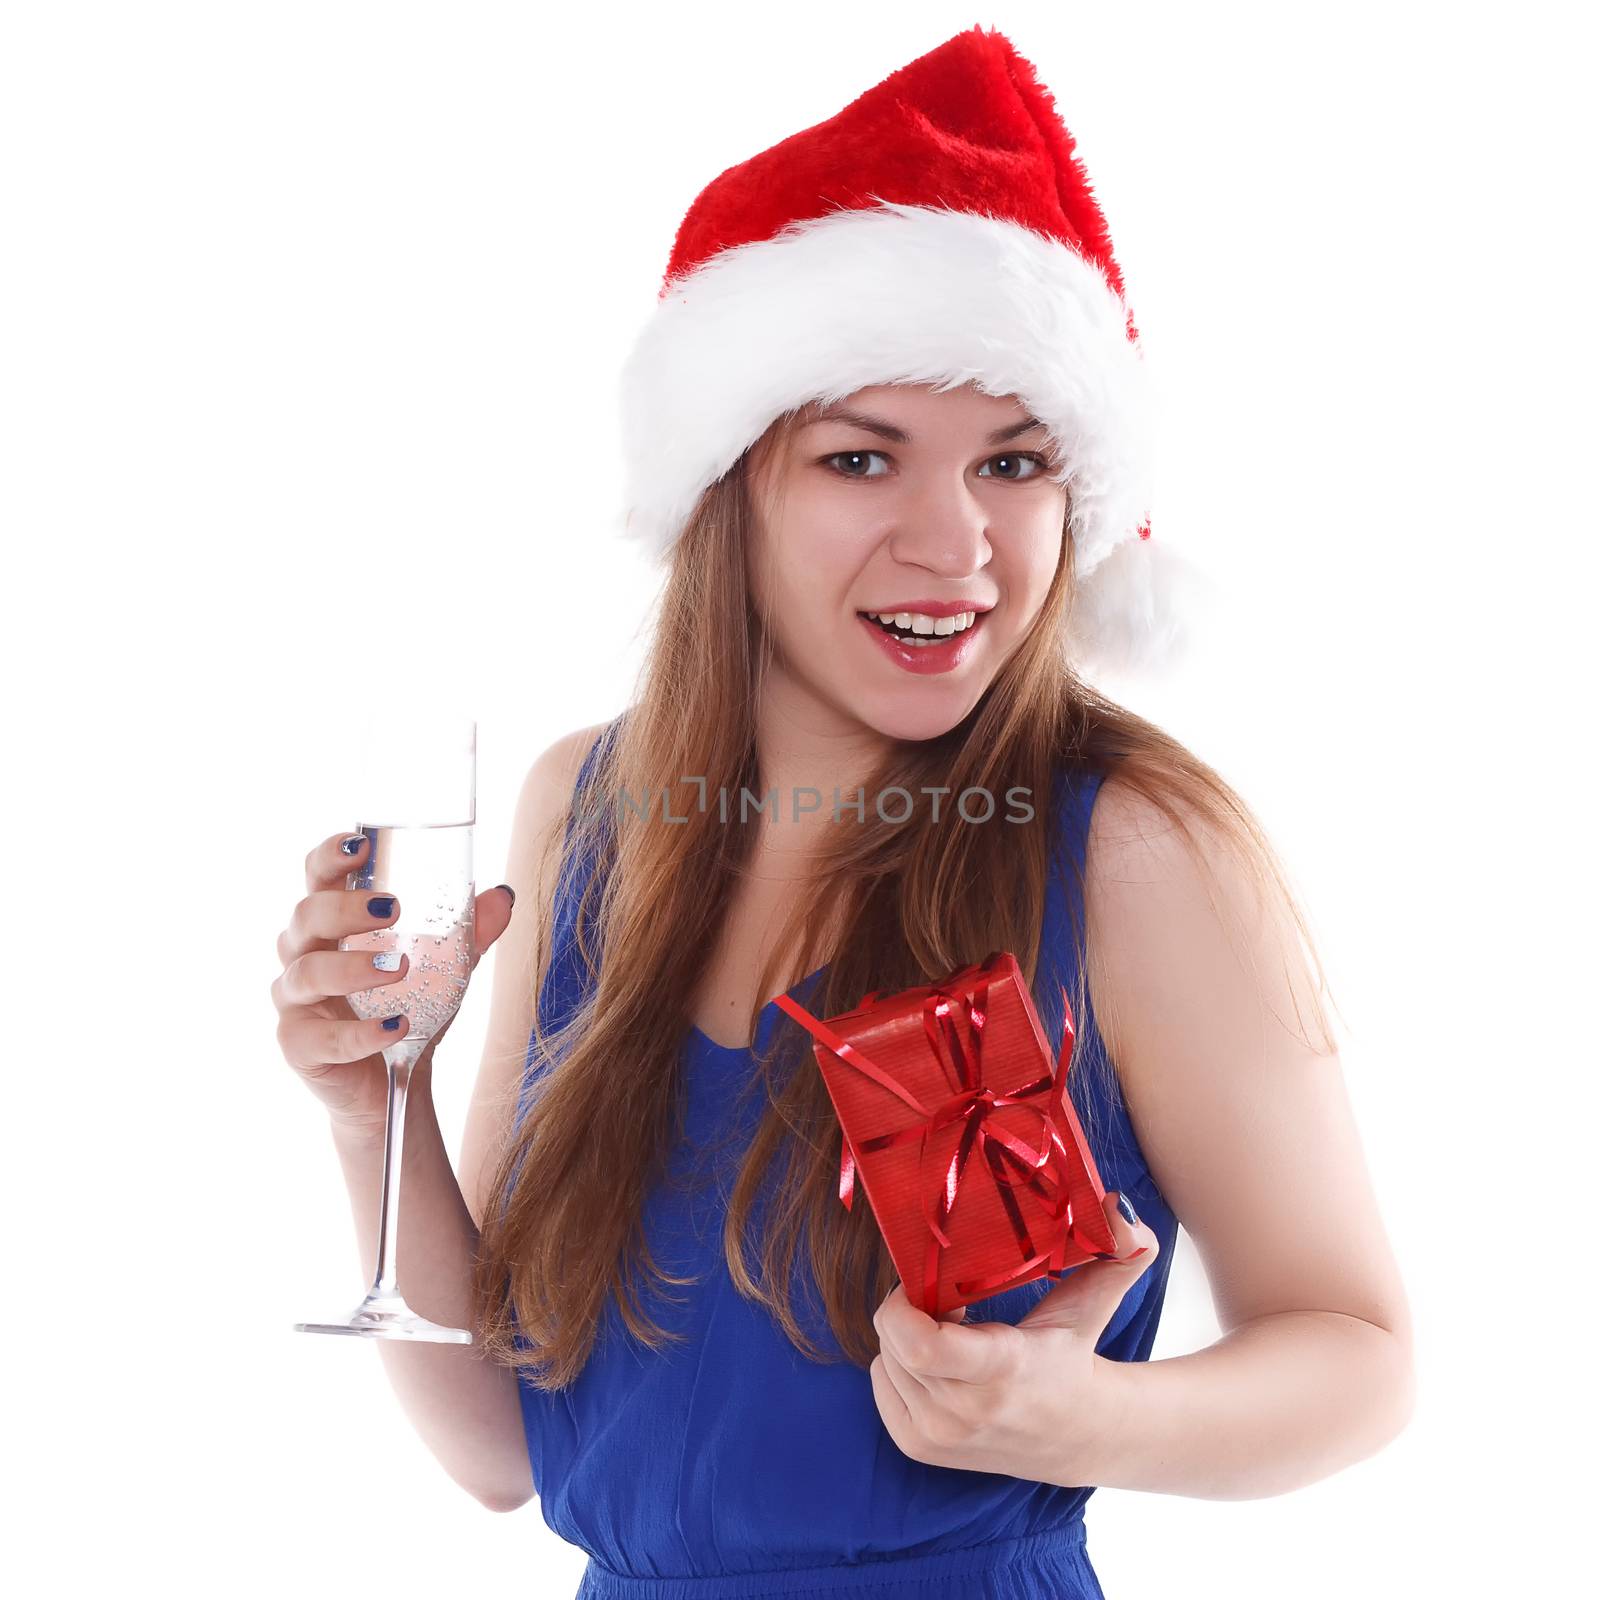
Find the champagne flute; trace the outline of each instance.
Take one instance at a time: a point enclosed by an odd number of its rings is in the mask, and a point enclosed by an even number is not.
[[[471,1345],[471,1330],[440,1326],[410,1309],[395,1281],[406,1105],[411,1073],[427,1045],[454,1015],[466,990],[473,963],[475,919],[472,842],[475,813],[476,723],[449,712],[427,713],[411,706],[402,721],[367,716],[355,737],[360,752],[366,821],[356,829],[369,840],[364,864],[348,876],[346,888],[393,893],[400,903],[396,924],[343,938],[340,950],[372,950],[379,970],[399,971],[402,953],[410,959],[405,979],[348,996],[354,1014],[365,1021],[403,1011],[410,1020],[405,1038],[381,1051],[389,1072],[376,1277],[363,1302],[343,1322],[294,1323],[295,1331]]]

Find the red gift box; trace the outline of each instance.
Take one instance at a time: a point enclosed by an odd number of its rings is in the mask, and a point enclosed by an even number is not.
[[[786,994],[774,1002],[814,1036],[814,1052],[841,1126],[840,1200],[849,1208],[857,1170],[909,1298],[930,1316],[1045,1276],[1055,1276],[1117,1246],[1101,1206],[1105,1192],[1066,1087],[1074,1023],[1064,987],[1062,1041],[1053,1063],[1027,982],[1014,955],[1001,950],[936,982],[885,996],[874,990],[851,1012],[820,1021]]]

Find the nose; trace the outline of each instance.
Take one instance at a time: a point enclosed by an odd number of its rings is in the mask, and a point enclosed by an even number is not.
[[[988,523],[983,507],[971,493],[931,487],[924,493],[907,502],[903,515],[897,521],[888,543],[891,556],[900,564],[919,567],[938,576],[960,579],[982,569],[992,554],[987,534]]]

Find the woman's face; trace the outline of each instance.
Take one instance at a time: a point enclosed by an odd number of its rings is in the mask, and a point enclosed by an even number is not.
[[[1061,557],[1068,491],[1048,477],[1058,467],[1045,433],[1014,397],[995,397],[968,386],[939,393],[922,384],[862,388],[833,407],[808,407],[787,448],[757,452],[752,478],[757,514],[751,574],[754,604],[773,641],[773,667],[787,696],[811,700],[893,739],[921,741],[947,732],[970,712],[1037,616]],[[893,615],[900,626],[892,632],[868,614]],[[930,642],[900,642],[900,630]]]

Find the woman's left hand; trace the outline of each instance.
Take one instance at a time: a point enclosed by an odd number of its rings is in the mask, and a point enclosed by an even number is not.
[[[965,1306],[933,1319],[912,1305],[899,1282],[873,1315],[881,1346],[869,1369],[876,1404],[888,1432],[905,1455],[927,1464],[1003,1474],[1066,1485],[1089,1482],[1090,1460],[1112,1424],[1105,1360],[1094,1349],[1126,1293],[1159,1254],[1159,1241],[1146,1224],[1127,1221],[1112,1190],[1103,1207],[1118,1247],[1115,1259],[1096,1259],[1075,1267],[1014,1325],[999,1323],[964,1325]]]

